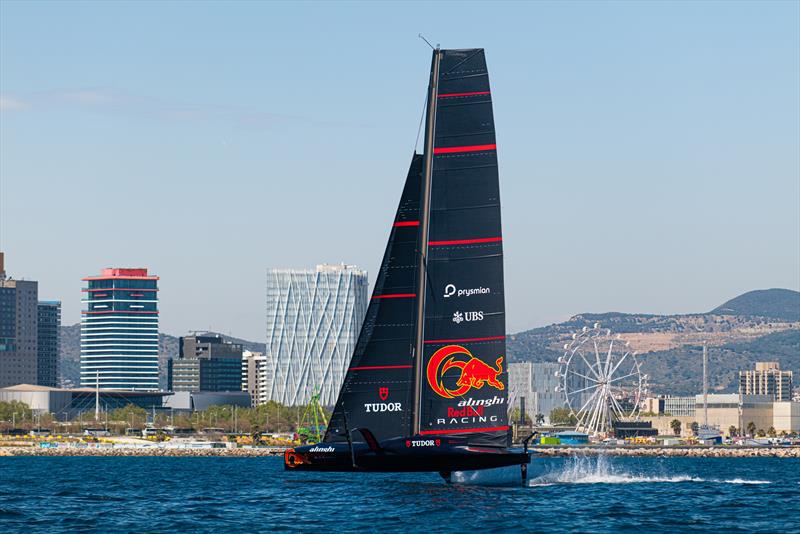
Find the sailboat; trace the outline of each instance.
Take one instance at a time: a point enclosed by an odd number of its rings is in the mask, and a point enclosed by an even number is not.
[[[322,443],[288,449],[283,457],[286,471],[438,472],[449,482],[452,472],[520,465],[523,481],[530,461],[528,450],[512,450],[508,415],[502,237],[497,156],[491,94],[484,49],[433,49],[428,93],[423,154],[414,153],[366,316]]]

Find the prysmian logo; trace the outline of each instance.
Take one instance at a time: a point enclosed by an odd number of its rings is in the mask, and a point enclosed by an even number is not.
[[[458,297],[466,297],[483,294],[491,294],[491,288],[479,286],[481,287],[462,289],[457,289],[455,285],[449,282],[444,289],[444,297],[448,298],[453,296]]]
[[[326,447],[322,447],[316,446],[309,450],[309,452],[326,452],[324,453],[330,452],[334,452],[334,447],[330,446]]]

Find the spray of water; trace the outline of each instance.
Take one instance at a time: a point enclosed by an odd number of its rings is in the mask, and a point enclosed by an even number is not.
[[[771,482],[764,480],[750,480],[738,478],[730,479],[706,479],[686,474],[668,474],[638,473],[629,471],[615,464],[607,457],[602,455],[595,457],[575,457],[567,459],[562,466],[530,481],[529,486],[547,486],[557,484],[619,484],[642,483],[672,483],[697,482],[739,484],[767,484]]]

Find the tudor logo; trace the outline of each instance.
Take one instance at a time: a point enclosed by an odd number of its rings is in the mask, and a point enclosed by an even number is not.
[[[496,368],[473,356],[469,350],[459,345],[448,345],[439,349],[431,356],[426,369],[426,378],[432,390],[441,397],[448,398],[453,398],[465,395],[471,388],[480,389],[486,385],[502,391],[506,388],[499,378],[503,371],[502,364],[504,357],[500,356],[496,360]],[[447,373],[452,369],[458,369],[460,373]],[[454,382],[455,387],[449,386]]]
[[[366,413],[393,412],[402,412],[402,403],[398,402],[393,402],[391,403],[365,403],[364,405]]]
[[[379,397],[382,401],[386,401],[387,400],[389,395],[389,391],[388,387],[380,387],[379,390]]]

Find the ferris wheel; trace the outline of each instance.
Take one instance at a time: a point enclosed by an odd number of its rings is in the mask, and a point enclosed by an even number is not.
[[[647,375],[642,372],[636,351],[630,351],[629,342],[623,340],[619,334],[615,335],[608,329],[601,329],[598,322],[590,328],[585,325],[580,332],[572,335],[572,342],[564,344],[564,355],[558,359],[559,367],[556,375],[560,380],[559,388],[564,394],[571,413],[576,418],[576,429],[595,435],[608,434],[614,420],[635,419],[647,391]]]

